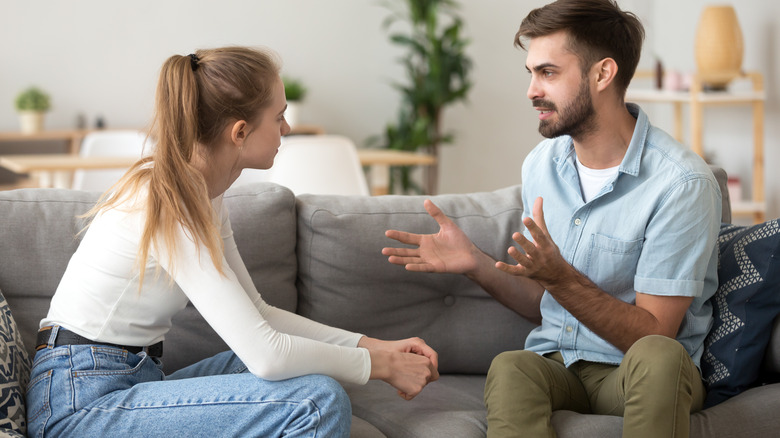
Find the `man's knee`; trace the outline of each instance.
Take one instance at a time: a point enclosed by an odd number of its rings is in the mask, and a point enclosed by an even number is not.
[[[683,367],[683,362],[690,360],[688,353],[682,345],[674,339],[659,335],[651,335],[642,338],[635,342],[627,352],[623,360],[625,366],[627,366],[630,371],[653,374],[658,373],[664,375],[671,373],[678,373]]]
[[[632,346],[626,353],[626,358],[653,359],[659,359],[663,361],[678,360],[681,356],[684,357],[687,353],[683,346],[677,340],[661,335],[650,335],[642,338],[635,342]]]
[[[502,352],[493,359],[487,375],[488,380],[503,379],[509,377],[513,378],[518,374],[525,374],[528,370],[533,368],[533,362],[540,361],[544,359],[536,353],[525,350],[518,350],[516,351],[510,351]]]

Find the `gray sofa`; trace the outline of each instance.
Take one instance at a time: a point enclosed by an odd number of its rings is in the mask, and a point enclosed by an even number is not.
[[[411,273],[388,263],[379,251],[390,242],[383,234],[389,228],[435,233],[436,226],[422,208],[423,197],[351,197],[312,195],[295,196],[287,189],[267,182],[231,189],[226,196],[239,249],[261,293],[268,302],[325,323],[385,339],[420,336],[439,352],[441,377],[412,401],[404,401],[385,382],[373,381],[364,386],[344,385],[353,403],[353,437],[482,437],[486,429],[483,389],[486,372],[493,357],[501,351],[522,348],[525,336],[535,326],[510,312],[463,276]],[[78,243],[77,234],[84,224],[76,216],[88,210],[97,198],[97,193],[50,189],[25,189],[0,193],[0,288],[8,302],[31,355],[38,323],[47,311],[49,302],[70,257]],[[499,259],[505,259],[510,233],[520,229],[522,208],[519,187],[510,187],[496,192],[437,196],[434,201],[467,232],[481,249]],[[778,436],[780,429],[780,383],[753,388],[692,417],[692,437]],[[191,306],[176,317],[174,328],[165,339],[163,362],[169,372],[226,348]],[[622,418],[558,411],[552,419],[560,437],[620,437]],[[774,373],[780,372],[780,329],[776,322],[764,366]],[[731,220],[727,197],[723,220]],[[725,173],[717,174],[725,184]]]

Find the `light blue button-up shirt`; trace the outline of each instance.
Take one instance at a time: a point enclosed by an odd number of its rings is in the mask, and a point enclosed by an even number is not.
[[[702,355],[704,339],[712,323],[712,308],[708,300],[717,288],[717,254],[716,241],[720,224],[721,192],[711,170],[700,157],[662,131],[650,125],[646,114],[635,104],[626,104],[637,120],[633,136],[616,176],[588,203],[584,203],[575,162],[576,156],[572,138],[565,136],[543,141],[528,156],[522,166],[524,215],[531,215],[533,202],[540,195],[544,200],[544,217],[550,234],[566,260],[608,294],[624,302],[635,303],[636,291],[654,295],[695,297],[684,318],[677,338],[698,366]],[[542,354],[560,350],[567,367],[579,360],[619,365],[624,354],[581,323],[546,291],[541,301],[542,325],[531,332],[526,341],[526,349]]]

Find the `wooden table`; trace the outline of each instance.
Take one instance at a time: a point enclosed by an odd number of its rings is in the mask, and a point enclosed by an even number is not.
[[[60,141],[67,142],[69,152],[75,154],[79,151],[82,141],[86,135],[96,130],[84,129],[70,129],[68,130],[46,130],[35,133],[9,132],[0,132],[0,142],[27,142],[50,141]]]
[[[429,166],[436,163],[436,158],[431,155],[422,154],[406,151],[383,149],[358,149],[358,155],[363,166],[370,166],[369,179],[369,183],[372,195],[384,195],[389,193],[389,170],[390,166]]]
[[[85,157],[69,154],[35,154],[33,155],[0,155],[0,166],[16,173],[29,174],[36,180],[39,187],[49,187],[70,188],[69,178],[71,173],[75,170],[115,169],[128,168],[140,158],[136,157]],[[373,194],[387,194],[387,173],[390,166],[405,166],[430,165],[435,163],[435,158],[429,155],[394,150],[374,149],[358,149],[358,155],[362,165],[371,167],[372,189]]]
[[[128,168],[140,158],[136,157],[84,157],[68,154],[35,154],[31,155],[0,155],[0,166],[16,173],[25,174],[30,174],[40,187],[70,188],[70,174],[75,170],[123,169]]]

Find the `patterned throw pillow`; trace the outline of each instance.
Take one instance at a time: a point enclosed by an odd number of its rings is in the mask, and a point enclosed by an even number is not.
[[[24,436],[26,432],[26,424],[24,398],[30,374],[31,362],[23,343],[10,309],[6,300],[0,290],[0,435],[11,436]]]
[[[749,227],[723,224],[718,241],[719,251],[718,277],[719,286],[712,300],[714,313],[714,324],[705,342],[705,349],[701,365],[708,392],[704,407],[713,406],[758,384],[762,360],[769,342],[774,318],[780,313],[780,226],[777,219]]]

